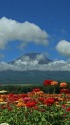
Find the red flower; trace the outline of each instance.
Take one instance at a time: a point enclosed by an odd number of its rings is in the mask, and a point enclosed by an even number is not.
[[[58,102],[59,101],[57,97],[53,98],[55,102]]]
[[[40,88],[37,88],[33,89],[33,92],[37,92],[41,91]]]
[[[6,106],[1,106],[2,109],[6,109],[8,107]]]
[[[44,84],[44,86],[51,85],[51,82],[54,82],[51,80],[44,80],[43,86]]]
[[[36,102],[34,101],[30,102],[27,102],[26,105],[28,108],[31,108],[35,106],[36,104]]]
[[[40,101],[38,102],[44,103],[45,98],[41,97],[37,99]]]
[[[12,107],[8,107],[8,110],[11,111],[12,109]]]
[[[9,94],[8,97],[10,98],[14,96],[14,94]]]
[[[47,104],[49,106],[54,104],[55,100],[52,98],[48,98],[45,100],[45,104]]]
[[[70,112],[70,107],[69,107],[65,110],[68,112]]]
[[[61,88],[60,93],[70,94],[70,90],[66,89],[62,89]]]
[[[28,95],[26,94],[20,94],[19,97],[22,98],[28,97]]]

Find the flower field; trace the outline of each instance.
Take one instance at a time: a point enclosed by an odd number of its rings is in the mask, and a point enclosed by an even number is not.
[[[49,87],[53,87],[53,93],[51,94],[49,94],[49,90],[48,88],[48,93],[46,93],[39,88],[36,88],[36,87],[30,92],[19,94],[12,94],[14,93],[5,94],[6,91],[2,90],[1,92],[0,90],[0,125],[70,125],[70,89],[68,88],[68,84],[65,82],[60,83],[59,85],[60,89],[60,93],[58,94],[57,94],[55,89],[58,84],[58,82],[56,81],[48,80],[44,80],[44,84],[43,84],[45,88],[51,86]]]

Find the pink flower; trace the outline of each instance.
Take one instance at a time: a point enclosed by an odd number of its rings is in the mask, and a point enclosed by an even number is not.
[[[23,99],[25,103],[31,100],[31,98],[27,97],[23,98]]]

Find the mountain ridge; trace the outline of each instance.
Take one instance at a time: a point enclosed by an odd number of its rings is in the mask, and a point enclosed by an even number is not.
[[[21,60],[22,62],[26,60],[23,60],[26,58],[24,57],[29,57],[30,61],[31,61],[34,60],[32,61],[36,60],[37,56],[39,59],[38,62],[39,60],[38,64],[47,64],[51,62],[52,62],[52,60],[46,57],[44,54],[38,53],[34,52],[36,53],[26,53],[14,60],[9,62],[10,64],[14,64],[16,61]],[[28,61],[27,59],[26,61]],[[39,56],[40,57],[38,57],[38,56]]]
[[[58,81],[62,81],[65,82],[63,81],[69,82],[70,81],[70,77],[68,76],[70,76],[70,72],[68,71],[63,72],[65,71],[40,71],[36,70],[32,71],[14,71],[8,70],[10,71],[0,71],[0,83],[6,84],[4,83],[11,84],[43,84],[43,82],[45,79],[49,79]]]

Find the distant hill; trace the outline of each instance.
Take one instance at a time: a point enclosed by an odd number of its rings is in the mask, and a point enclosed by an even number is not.
[[[68,81],[69,83],[70,79],[70,72],[65,72],[67,71],[63,72],[65,71],[1,71],[0,74],[0,84],[4,83],[13,84],[11,83],[16,84],[43,84],[43,81],[46,79],[50,79],[55,80],[59,81],[57,80],[62,81]]]

